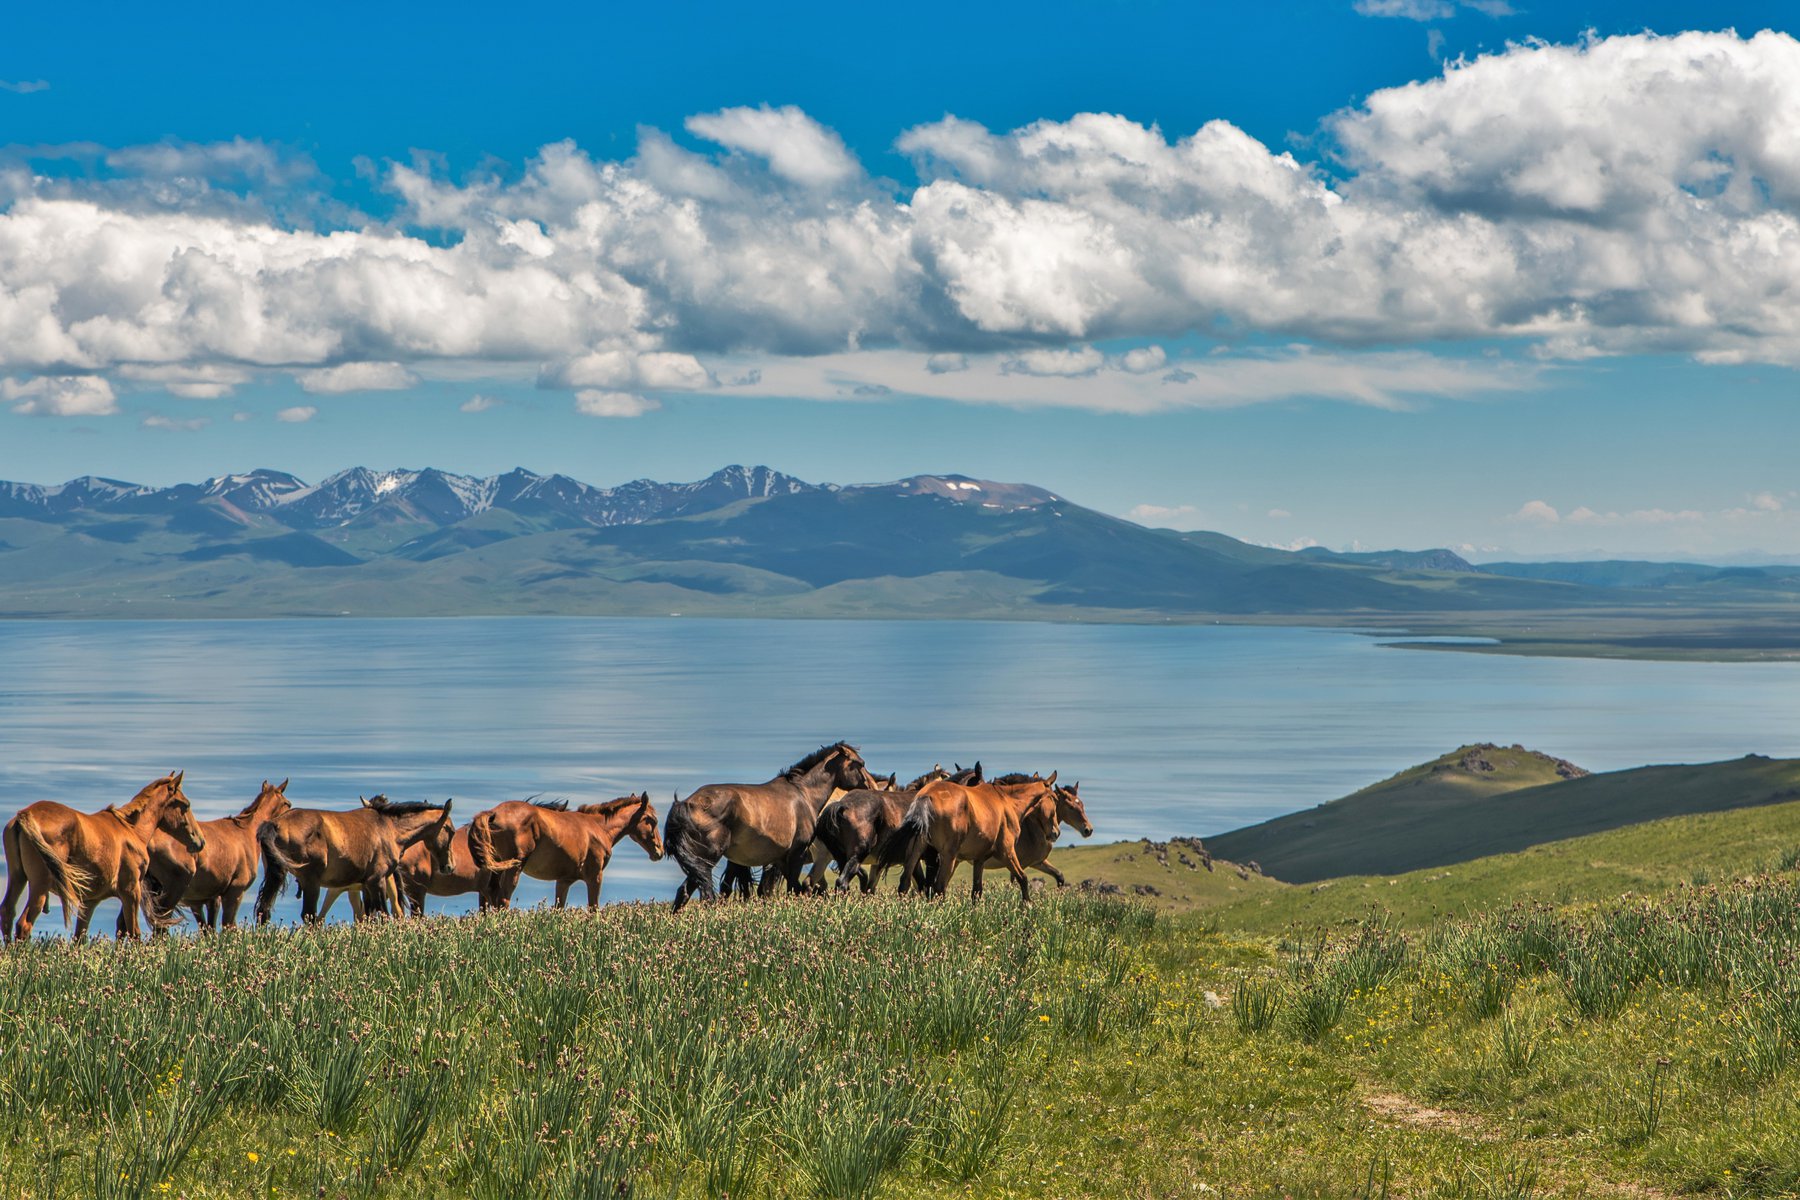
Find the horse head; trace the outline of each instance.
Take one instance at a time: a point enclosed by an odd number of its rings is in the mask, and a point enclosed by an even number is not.
[[[834,747],[829,761],[835,785],[846,790],[871,789],[875,788],[875,779],[869,771],[858,749],[844,742],[839,742]]]
[[[1078,830],[1083,838],[1091,837],[1094,829],[1078,793],[1079,781],[1066,787],[1052,787],[1053,794],[1059,821],[1071,825]]]
[[[659,861],[664,857],[665,849],[659,829],[659,819],[647,791],[639,796],[639,802],[630,819],[627,829],[628,835],[644,849],[652,861]]]
[[[192,852],[200,852],[205,847],[205,839],[194,818],[190,800],[181,789],[185,772],[175,772],[159,782],[163,787],[164,794],[160,815],[157,822],[158,829]]]
[[[983,766],[978,759],[971,768],[964,768],[957,764],[953,773],[939,776],[965,786],[973,786],[981,784],[984,780]]]
[[[451,818],[451,800],[447,799],[438,818],[427,826],[418,839],[426,845],[434,870],[448,873],[453,870],[452,849],[454,834],[454,825]]]

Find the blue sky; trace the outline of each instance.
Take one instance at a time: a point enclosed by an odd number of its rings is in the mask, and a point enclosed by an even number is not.
[[[564,471],[592,481],[694,477],[736,460],[847,483],[933,470],[1038,482],[1107,512],[1278,544],[1458,546],[1478,555],[1800,556],[1794,365],[1800,361],[1800,51],[1775,4],[1521,4],[1378,0],[1233,6],[1119,3],[910,6],[903,14],[835,5],[476,8],[190,6],[179,19],[111,6],[35,6],[0,19],[0,478],[52,482],[89,472],[160,484],[267,464],[314,478],[351,465]]]

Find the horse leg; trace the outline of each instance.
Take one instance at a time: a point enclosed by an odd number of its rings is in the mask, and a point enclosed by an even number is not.
[[[410,883],[406,889],[406,900],[409,913],[414,918],[422,918],[425,914],[425,900],[427,889],[423,883]],[[485,903],[479,906],[485,909]]]
[[[1001,855],[1014,880],[1020,888],[1022,905],[1028,907],[1030,900],[1030,883],[1024,868],[1019,861],[1012,838],[1005,838],[1000,847]]]
[[[138,910],[142,899],[137,878],[131,878],[126,887],[121,889],[119,897],[121,909],[115,928],[116,939],[123,940],[129,938],[133,940],[139,939]],[[166,934],[166,930],[157,929],[155,933]]]
[[[237,914],[244,894],[243,890],[232,889],[223,894],[209,914],[209,921],[216,929],[222,921],[224,928],[235,928],[237,923]]]
[[[1067,880],[1059,870],[1051,864],[1047,856],[1044,860],[1036,865],[1038,869],[1052,878],[1059,889],[1065,889],[1068,885]]]
[[[48,892],[39,890],[34,886],[28,894],[14,934],[14,939],[20,941],[29,941],[34,924],[46,909],[49,897]]]
[[[555,892],[554,907],[560,909],[565,908],[568,894],[574,880],[558,879],[555,884]]]
[[[985,867],[985,861],[979,860],[972,863],[972,881],[971,902],[978,902],[983,894],[983,874]]]
[[[9,821],[0,832],[0,837],[4,843],[3,847],[7,873],[7,878],[4,896],[0,898],[0,939],[9,942],[14,938],[14,918],[20,896],[27,881],[19,845],[20,837],[15,824]]]
[[[301,883],[302,921],[306,924],[322,924],[323,918],[319,911],[319,902],[320,886],[316,883]],[[355,915],[360,916],[360,899],[352,892],[351,903]]]
[[[598,907],[603,875],[603,871],[596,871],[586,879],[587,897],[587,906],[590,911]]]
[[[933,879],[930,894],[941,899],[947,893],[947,889],[957,864],[957,857],[952,853],[941,853]]]
[[[85,940],[93,912],[91,904],[84,902],[78,910],[71,940],[76,943],[80,943]]]
[[[789,894],[804,893],[822,893],[824,889],[822,883],[816,888],[809,883],[803,887],[801,880],[802,871],[813,856],[811,845],[807,844],[797,848],[790,854],[785,871]]]

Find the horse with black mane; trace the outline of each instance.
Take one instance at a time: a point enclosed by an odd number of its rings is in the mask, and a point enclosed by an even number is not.
[[[946,779],[927,783],[918,793],[897,830],[883,843],[880,866],[906,864],[899,891],[907,895],[914,883],[914,875],[928,849],[939,857],[927,892],[942,898],[959,861],[970,860],[978,876],[991,859],[1006,867],[1020,889],[1022,904],[1030,904],[1030,885],[1016,852],[1021,816],[1055,788],[1056,774],[1046,779],[1031,776],[1018,783],[962,785]]]
[[[838,872],[836,889],[845,892],[854,878],[865,895],[874,891],[884,869],[877,863],[872,873],[863,862],[875,854],[885,840],[898,828],[921,787],[936,780],[949,779],[966,785],[982,782],[982,766],[978,760],[973,767],[947,772],[938,765],[900,789],[857,789],[844,794],[825,808],[815,830],[814,867],[808,878],[815,891],[824,891],[823,865],[832,864]]]
[[[570,889],[578,881],[585,883],[588,908],[597,908],[604,872],[617,842],[627,835],[639,843],[654,862],[664,854],[655,810],[647,792],[568,810],[566,803],[505,802],[476,816],[470,825],[468,843],[474,865],[490,876],[483,907],[507,908],[522,874],[555,884],[555,907],[565,907]]]
[[[266,870],[257,901],[257,923],[266,924],[289,873],[295,875],[302,901],[302,917],[308,924],[319,920],[320,888],[357,889],[365,896],[392,888],[392,877],[406,848],[423,841],[438,868],[448,869],[453,830],[449,800],[440,806],[426,803],[393,804],[380,797],[348,812],[293,808],[262,826],[257,835]]]
[[[858,750],[843,741],[823,746],[763,784],[708,784],[683,799],[677,797],[665,822],[664,840],[667,852],[681,865],[685,876],[673,903],[677,911],[696,893],[706,900],[718,898],[712,874],[721,857],[747,868],[777,866],[792,890],[799,890],[799,875],[807,859],[819,814],[835,789],[848,791],[870,787],[873,781]],[[771,872],[763,878],[762,894],[772,891],[776,876]]]
[[[255,881],[261,862],[257,836],[263,824],[291,808],[285,796],[288,780],[275,785],[264,779],[255,799],[236,815],[197,823],[205,843],[201,850],[191,849],[175,836],[160,830],[149,843],[149,861],[146,876],[146,913],[154,929],[159,931],[174,923],[179,907],[188,906],[200,930],[235,927],[242,899]]]

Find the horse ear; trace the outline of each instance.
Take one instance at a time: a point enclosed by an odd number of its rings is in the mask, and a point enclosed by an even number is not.
[[[448,821],[450,816],[452,804],[452,799],[446,799],[443,809],[442,819]]]
[[[284,793],[289,784],[290,779],[285,777],[280,786],[276,790]]]
[[[1044,780],[1045,784],[1050,787],[1054,787],[1058,776],[1059,772],[1053,771],[1051,776]]]
[[[269,781],[266,777],[262,782],[261,786],[261,790],[266,791],[269,789]]]
[[[646,790],[640,797],[634,813],[634,818],[642,815],[647,809],[650,803],[649,795]]]
[[[185,771],[176,771],[172,778],[172,786],[177,789],[180,788],[185,775]]]

